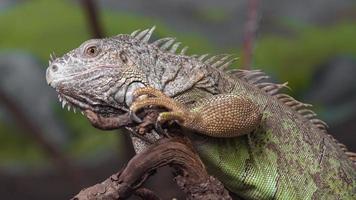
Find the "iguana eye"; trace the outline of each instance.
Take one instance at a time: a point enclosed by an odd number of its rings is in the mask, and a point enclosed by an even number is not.
[[[128,63],[128,59],[126,53],[125,52],[121,52],[119,56],[120,56],[120,60],[121,59],[123,63]]]
[[[90,46],[85,49],[85,54],[90,57],[94,57],[98,55],[99,51],[100,50],[96,47],[98,46],[93,46],[95,45],[91,46]]]

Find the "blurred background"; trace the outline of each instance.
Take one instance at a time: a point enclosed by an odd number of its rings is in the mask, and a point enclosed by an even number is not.
[[[131,143],[127,136],[117,131],[105,132],[94,129],[83,116],[62,109],[54,91],[46,84],[45,74],[50,52],[60,55],[76,47],[89,38],[115,35],[119,33],[130,33],[135,30],[149,28],[156,24],[155,39],[167,36],[175,37],[184,44],[189,46],[189,53],[194,54],[212,53],[232,53],[241,58],[233,67],[256,68],[266,71],[276,82],[289,82],[291,89],[290,93],[298,99],[314,105],[314,110],[330,125],[330,133],[341,142],[346,144],[350,150],[356,151],[356,2],[352,0],[272,0],[266,1],[256,0],[126,0],[0,0],[0,194],[2,199],[67,199],[78,193],[80,189],[97,183],[116,173],[133,154]],[[162,169],[158,175],[148,182],[148,186],[156,191],[165,199],[179,196],[175,185],[169,181],[172,177],[167,169]]]

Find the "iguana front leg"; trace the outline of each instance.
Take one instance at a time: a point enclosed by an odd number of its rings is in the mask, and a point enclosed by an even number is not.
[[[143,108],[152,105],[166,108],[169,111],[160,113],[157,119],[157,123],[162,124],[168,121],[174,120],[180,125],[186,128],[193,130],[202,134],[214,137],[234,137],[252,132],[260,123],[262,118],[262,113],[257,106],[250,100],[237,95],[229,94],[217,95],[200,100],[193,108],[188,109],[182,104],[165,95],[160,91],[150,87],[145,88],[140,88],[133,93],[136,99],[130,108],[130,110],[135,117],[134,113]],[[136,98],[141,96],[145,96],[145,98]]]

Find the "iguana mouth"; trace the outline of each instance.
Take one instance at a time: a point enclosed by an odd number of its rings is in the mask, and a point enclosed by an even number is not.
[[[129,107],[132,103],[133,93],[136,89],[141,87],[145,87],[144,83],[137,81],[132,81],[121,86],[119,90],[116,92],[117,100],[115,100],[115,103],[107,103],[106,101],[99,99],[93,99],[86,95],[82,94],[77,94],[70,89],[68,89],[62,85],[55,88],[57,92],[59,101],[62,105],[63,110],[66,106],[68,111],[72,110],[75,114],[78,110],[84,115],[85,111],[89,110],[95,113],[104,117],[110,117],[119,116],[125,114],[129,112]]]
[[[128,112],[128,109],[124,107],[116,107],[108,105],[98,104],[91,104],[86,100],[82,98],[81,99],[72,97],[68,95],[62,93],[58,93],[58,98],[62,105],[63,110],[66,106],[68,111],[72,111],[71,110],[76,114],[77,110],[81,112],[80,113],[84,115],[84,111],[86,110],[90,110],[94,112],[103,116],[116,116],[124,114]]]

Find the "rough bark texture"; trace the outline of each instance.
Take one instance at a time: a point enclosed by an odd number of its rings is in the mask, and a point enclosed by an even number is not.
[[[176,176],[175,180],[178,185],[187,196],[187,199],[231,199],[228,192],[218,180],[207,174],[205,167],[191,145],[190,141],[186,138],[172,137],[174,138],[164,138],[160,140],[145,151],[133,157],[122,171],[113,175],[101,183],[92,186],[83,190],[72,199],[77,200],[102,199],[125,199],[134,194],[144,199],[160,199],[151,191],[140,187],[145,180],[154,173],[157,168],[168,165],[173,168]]]

